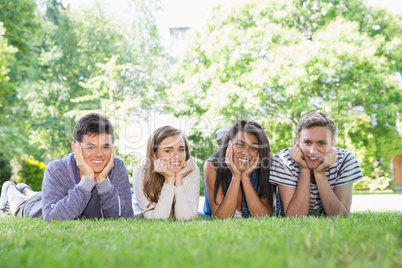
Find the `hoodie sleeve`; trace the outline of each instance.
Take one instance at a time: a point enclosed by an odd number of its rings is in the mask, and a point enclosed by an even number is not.
[[[42,185],[42,202],[43,218],[48,221],[53,220],[70,220],[78,218],[82,213],[87,205],[91,196],[91,192],[96,183],[89,178],[83,176],[80,183],[76,184],[73,182],[69,185],[70,183],[68,175],[69,173],[61,160],[57,160],[52,162],[46,167]]]
[[[119,158],[115,156],[114,165],[112,170],[105,181],[96,184],[99,196],[101,200],[101,205],[104,217],[109,218],[121,218],[119,217],[129,218],[134,216],[131,200],[130,185],[127,170],[125,165],[123,161]]]

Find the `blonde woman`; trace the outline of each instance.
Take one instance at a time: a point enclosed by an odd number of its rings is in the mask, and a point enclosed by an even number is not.
[[[193,162],[190,156],[190,149],[187,139],[181,131],[170,126],[164,126],[156,130],[148,140],[147,149],[146,161],[136,167],[133,172],[134,192],[132,201],[135,217],[142,216],[148,219],[165,219],[170,218],[182,220],[187,220],[196,216],[198,212],[198,208],[200,185],[200,173],[198,168]]]

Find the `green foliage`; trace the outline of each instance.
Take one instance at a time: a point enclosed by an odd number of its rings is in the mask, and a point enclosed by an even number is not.
[[[36,76],[36,55],[38,47],[41,41],[40,38],[41,30],[40,19],[36,16],[37,6],[35,1],[27,0],[21,0],[17,1],[9,0],[0,0],[0,21],[3,22],[6,30],[5,36],[8,40],[10,45],[17,49],[15,56],[16,60],[9,65],[11,70],[10,75],[11,81],[20,83],[27,80],[30,80]]]
[[[42,220],[7,216],[0,218],[1,227],[0,231],[2,250],[0,260],[3,267],[56,267],[60,266],[71,267],[175,267],[178,263],[182,267],[352,267],[398,267],[402,265],[400,241],[400,227],[402,223],[402,212],[358,212],[347,218],[327,218],[311,217],[295,218],[273,217],[242,219],[212,220],[198,219],[186,222],[168,220],[164,221],[139,219],[58,221],[46,222]]]
[[[19,94],[19,88],[25,84],[30,83],[38,77],[36,61],[37,48],[40,42],[41,28],[36,12],[36,5],[35,1],[25,0],[18,1],[4,0],[0,0],[0,64],[1,68],[0,75],[0,142],[3,144],[2,151],[8,159],[26,153],[31,153],[32,148],[29,144],[25,129],[26,121],[29,117],[29,113],[26,108],[27,106]]]
[[[188,137],[191,149],[191,155],[194,162],[199,168],[201,177],[200,184],[200,195],[204,197],[204,172],[203,168],[206,160],[217,151],[217,145],[214,137],[208,136],[205,137],[201,132],[196,131]]]
[[[1,65],[0,72],[0,113],[4,113],[6,106],[11,104],[10,98],[13,94],[13,88],[12,90],[13,83],[10,83],[10,79],[9,75],[11,64],[14,60],[14,55],[17,51],[17,49],[8,44],[8,40],[4,36],[6,31],[4,27],[2,22],[0,20],[0,67]],[[3,118],[0,119],[0,125],[4,122]]]
[[[42,162],[32,160],[28,158],[21,163],[21,168],[18,173],[18,182],[22,182],[27,184],[28,185],[35,191],[41,191],[42,187],[42,184],[44,173],[46,166],[47,165]]]
[[[395,188],[394,184],[392,184],[393,181],[389,173],[384,171],[380,168],[376,168],[374,169],[374,173],[373,175],[374,179],[371,179],[366,177],[358,182],[354,183],[353,188],[354,190],[363,191],[369,191],[371,192],[389,190],[395,190],[392,188]]]
[[[229,119],[232,123],[239,119],[254,119],[264,124],[274,152],[294,144],[296,124],[306,112],[321,110],[331,116],[339,126],[338,145],[357,154],[365,175],[373,177],[374,169],[380,165],[386,172],[391,156],[402,152],[402,134],[397,132],[396,123],[402,106],[401,81],[396,74],[401,71],[401,52],[402,40],[398,33],[401,23],[401,17],[373,7],[368,7],[360,0],[336,1],[255,1],[239,2],[234,8],[219,8],[204,29],[189,34],[189,45],[173,77],[174,85],[170,88],[169,101],[182,107],[175,115],[212,117],[219,114]]]
[[[6,181],[10,180],[12,174],[12,170],[9,159],[5,158],[3,154],[0,154],[0,185],[1,185]]]
[[[159,7],[159,1],[126,0],[127,7],[125,16],[117,16],[104,8],[102,0],[85,7],[72,10],[64,8],[60,0],[30,1],[18,1],[0,0],[0,22],[4,22],[5,32],[0,28],[0,62],[4,67],[0,76],[1,95],[0,100],[0,140],[5,145],[5,151],[9,157],[19,157],[26,154],[31,155],[36,159],[51,159],[58,158],[69,152],[73,126],[78,118],[92,110],[110,117],[125,118],[132,112],[149,106],[151,102],[164,98],[161,93],[168,83],[167,78],[168,60],[160,44],[154,13]]]

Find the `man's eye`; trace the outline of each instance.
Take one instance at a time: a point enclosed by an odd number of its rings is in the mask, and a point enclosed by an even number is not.
[[[171,152],[171,150],[167,150],[164,152],[169,153]]]
[[[110,146],[102,146],[102,149],[106,150],[110,149]]]
[[[87,149],[92,150],[96,147],[93,146],[89,146],[88,148],[87,146]]]

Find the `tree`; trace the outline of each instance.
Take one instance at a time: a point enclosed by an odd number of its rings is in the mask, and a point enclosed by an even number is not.
[[[18,50],[12,46],[8,44],[8,40],[4,36],[6,30],[5,29],[2,22],[0,22],[0,67],[1,65],[0,72],[0,114],[4,114],[6,107],[10,105],[11,101],[10,100],[14,94],[12,86],[15,84],[10,82],[9,71],[10,73],[10,67],[11,63],[15,60],[14,55]],[[4,124],[4,117],[0,117],[0,124]]]
[[[9,46],[7,40],[4,36],[5,30],[2,23],[0,21],[0,86],[0,116],[5,114],[6,107],[9,103],[9,98],[13,93],[12,88],[10,88],[9,78],[8,74],[10,70],[8,64],[8,63],[13,61],[16,49],[11,46]],[[10,156],[5,156],[6,150],[2,150],[0,154],[0,181],[1,185],[6,181],[10,179],[11,175],[11,167],[9,162]],[[0,136],[3,137],[5,136],[3,124],[5,120],[3,116],[0,119]],[[0,142],[6,142],[6,140],[0,139]],[[3,148],[7,148],[5,145]]]
[[[19,93],[19,89],[25,85],[34,81],[37,76],[37,66],[36,55],[38,43],[40,43],[41,28],[35,13],[36,9],[35,2],[26,0],[18,1],[0,0],[0,62],[1,66],[0,83],[0,141],[2,145],[3,158],[8,160],[23,153],[30,151],[32,147],[29,144],[29,138],[25,131],[25,123],[29,116],[26,106]]]
[[[15,56],[16,60],[10,64],[10,80],[14,82],[23,82],[27,80],[30,80],[37,75],[36,68],[36,58],[38,50],[38,46],[41,41],[41,27],[39,18],[35,15],[37,7],[35,1],[27,0],[21,0],[17,1],[9,0],[0,0],[0,19],[4,24],[6,31],[4,36],[7,38],[10,45],[17,49]]]
[[[60,157],[70,151],[70,144],[74,122],[85,113],[95,110],[108,116],[114,116],[120,112],[127,115],[133,108],[144,107],[150,104],[151,100],[162,96],[161,92],[167,86],[167,58],[162,52],[156,28],[153,10],[156,6],[157,1],[151,1],[147,6],[143,0],[129,1],[130,17],[117,17],[105,10],[101,2],[96,2],[85,8],[72,11],[63,7],[60,1],[54,0],[48,0],[45,7],[41,7],[43,20],[44,35],[38,60],[41,78],[20,90],[31,114],[31,119],[27,127],[30,134],[30,142],[38,148],[37,159],[51,159]],[[128,101],[139,104],[138,106],[131,106],[126,105]],[[113,113],[105,105],[113,104]]]
[[[243,2],[231,9],[218,9],[203,31],[190,33],[189,45],[173,78],[174,84],[170,90],[171,102],[180,103],[181,108],[177,115],[213,116],[220,114],[225,116],[227,125],[240,118],[256,119],[264,124],[271,142],[273,153],[294,143],[296,122],[307,112],[319,109],[331,115],[341,129],[337,145],[351,149],[360,161],[365,175],[375,177],[374,170],[379,164],[387,171],[390,155],[402,152],[402,134],[397,132],[396,123],[401,107],[401,80],[397,78],[401,70],[401,49],[402,41],[398,33],[401,23],[401,17],[373,7],[367,7],[362,0],[337,1],[254,1]]]

